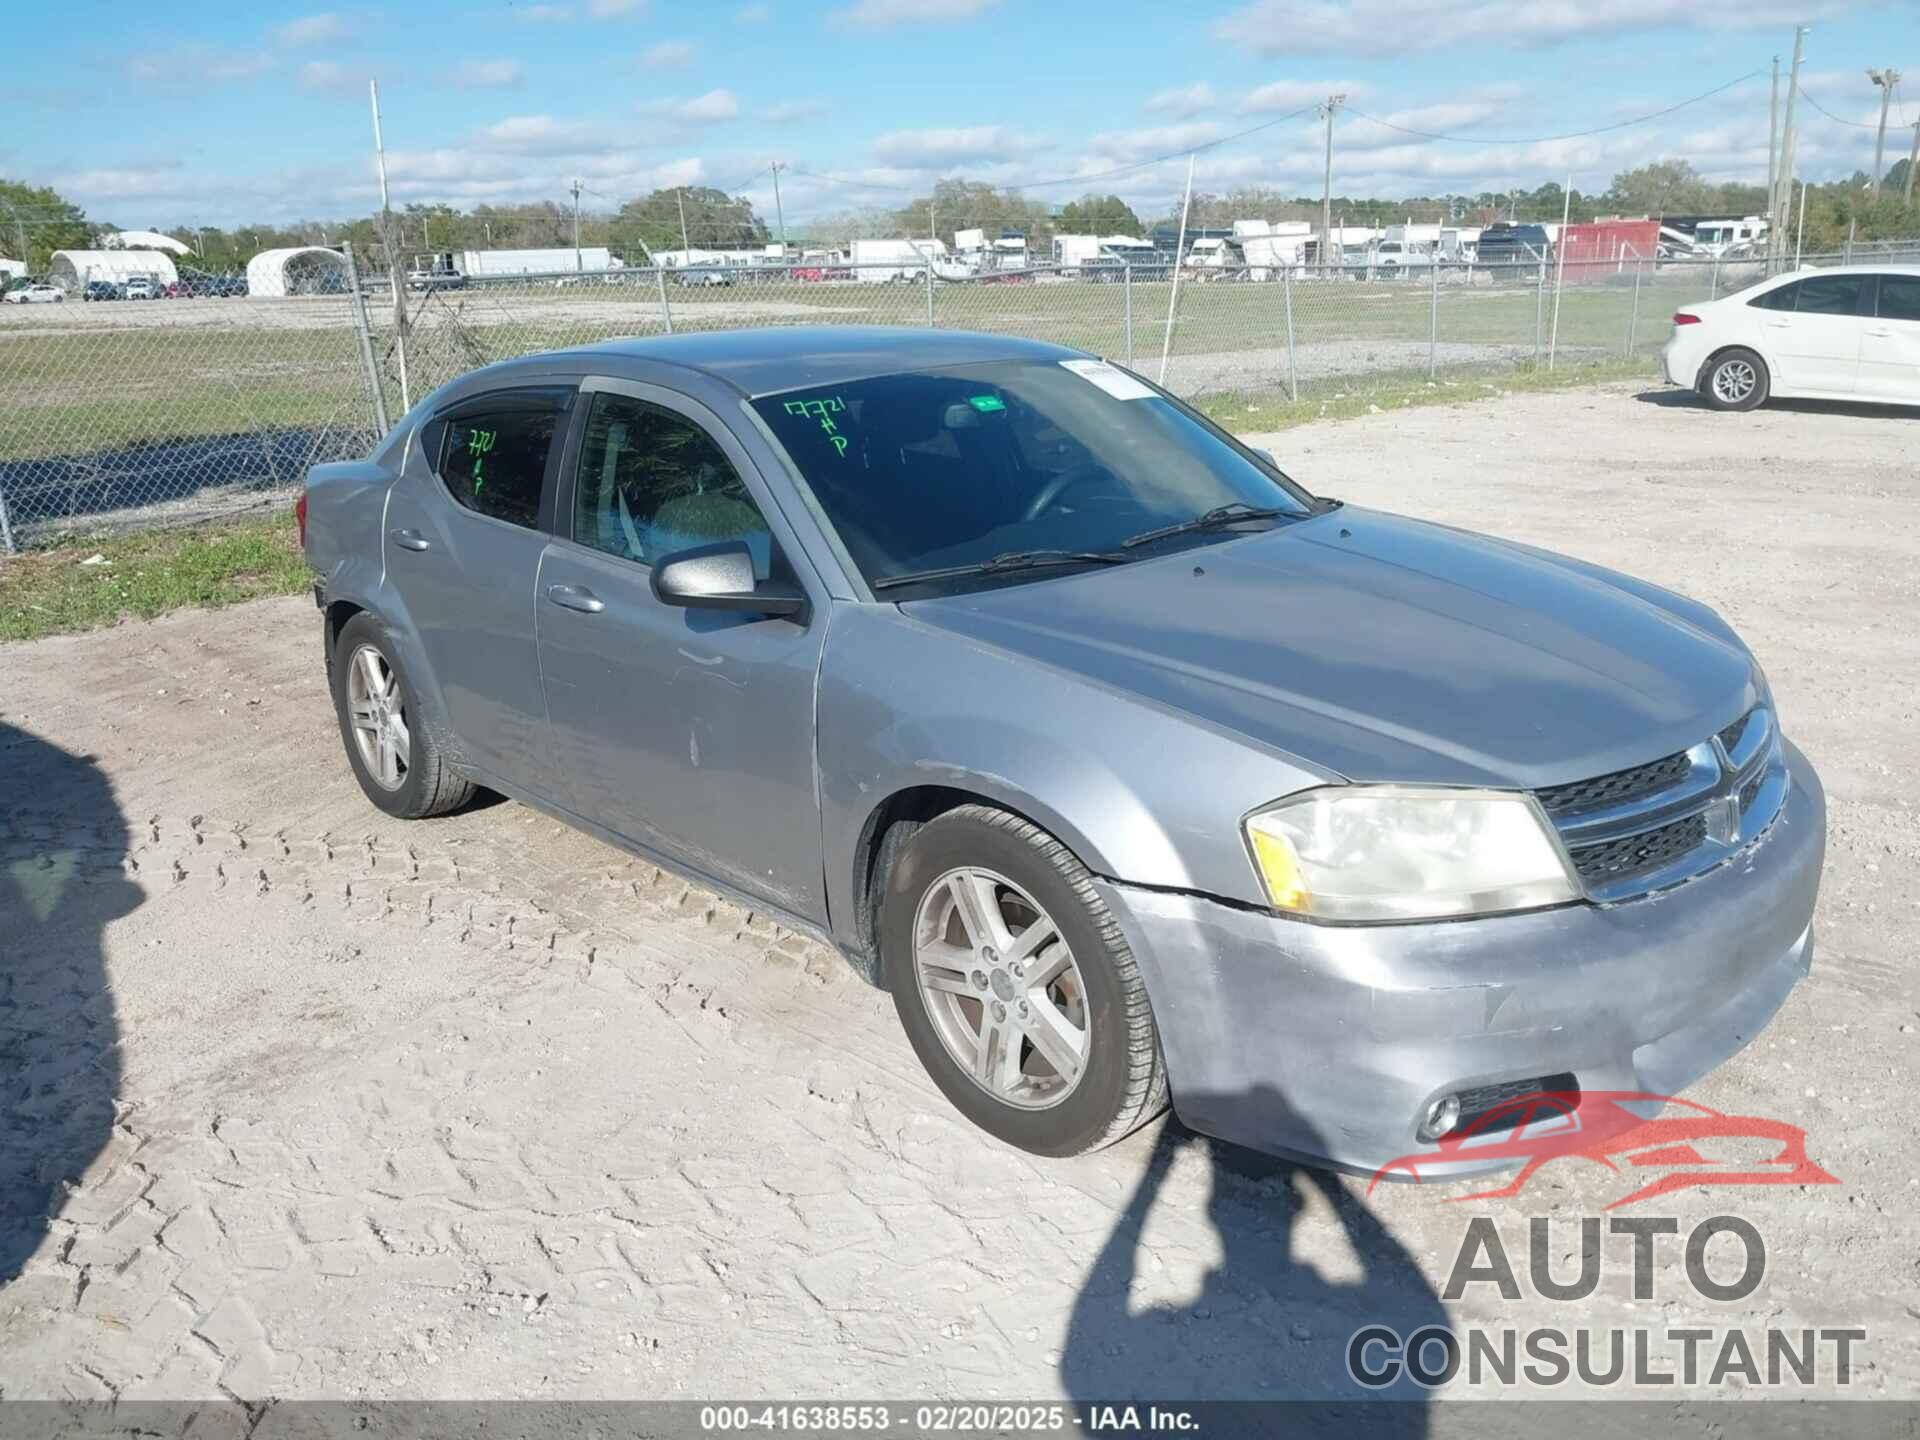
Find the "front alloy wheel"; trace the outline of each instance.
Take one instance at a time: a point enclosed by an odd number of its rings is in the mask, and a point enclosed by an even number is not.
[[[990,869],[967,867],[940,876],[922,897],[914,928],[915,973],[921,999],[948,1054],[973,1082],[1002,1103],[1025,1109],[1044,1109],[1060,1103],[1071,1094],[1083,1074],[1089,1040],[1086,985],[1054,918],[1008,878]]]
[[[889,830],[880,847],[879,943],[885,978],[907,1036],[931,1078],[964,1116],[1007,1143],[1044,1156],[1071,1156],[1113,1143],[1165,1108],[1168,1084],[1151,1006],[1131,949],[1084,866],[1062,843],[1020,817],[976,803],[950,810],[922,824],[902,821]]]

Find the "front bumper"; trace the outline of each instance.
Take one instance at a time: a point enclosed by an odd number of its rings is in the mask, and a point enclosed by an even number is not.
[[[1727,864],[1664,892],[1607,907],[1587,905],[1470,921],[1362,927],[1311,924],[1187,895],[1096,881],[1140,964],[1164,1047],[1176,1113],[1193,1129],[1237,1143],[1368,1170],[1423,1149],[1414,1132],[1429,1102],[1451,1091],[1572,1071],[1581,1089],[1675,1093],[1743,1048],[1766,1024],[1811,965],[1813,914],[1825,849],[1825,800],[1819,780],[1801,752],[1786,744],[1790,789],[1772,828]]]

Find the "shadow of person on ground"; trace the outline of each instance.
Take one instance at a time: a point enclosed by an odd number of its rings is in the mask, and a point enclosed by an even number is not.
[[[1064,1388],[1075,1401],[1346,1401],[1369,1403],[1368,1411],[1320,1415],[1335,1432],[1418,1437],[1427,1433],[1426,1392],[1404,1380],[1377,1390],[1364,1387],[1348,1373],[1347,1348],[1352,1335],[1366,1325],[1386,1325],[1405,1337],[1425,1326],[1449,1325],[1433,1284],[1373,1213],[1331,1173],[1199,1136],[1170,1118],[1156,1140],[1146,1170],[1090,1271],[1073,1308],[1060,1368]],[[1179,1156],[1188,1151],[1205,1155],[1211,1170],[1207,1212],[1223,1253],[1190,1301],[1139,1305],[1129,1294],[1157,1258],[1141,1247],[1149,1217]],[[1211,1426],[1206,1433],[1317,1433],[1308,1413],[1283,1411]],[[1233,1099],[1279,1114],[1285,1103],[1275,1091]],[[1283,1129],[1312,1137],[1304,1122],[1292,1118]]]
[[[130,835],[107,780],[92,759],[68,753],[15,727],[0,722],[0,1078],[0,1286],[12,1281],[43,1241],[68,1181],[79,1179],[110,1139],[120,1075],[117,1026],[105,968],[103,941],[106,924],[134,910],[143,894],[123,870]]]

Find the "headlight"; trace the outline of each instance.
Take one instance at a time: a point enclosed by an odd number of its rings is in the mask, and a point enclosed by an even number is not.
[[[1577,899],[1581,892],[1543,813],[1531,797],[1505,792],[1386,787],[1336,786],[1301,794],[1254,813],[1244,821],[1247,844],[1275,909],[1328,921],[1386,921],[1447,918],[1549,906]]]

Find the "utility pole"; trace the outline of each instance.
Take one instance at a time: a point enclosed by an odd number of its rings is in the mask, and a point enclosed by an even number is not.
[[[1321,240],[1321,264],[1328,264],[1332,253],[1331,196],[1334,114],[1346,97],[1344,93],[1329,96],[1322,108],[1325,125],[1325,138]]]
[[[1796,31],[1783,124],[1780,158],[1777,168],[1775,190],[1770,199],[1770,236],[1769,253],[1784,258],[1792,217],[1792,183],[1795,170],[1797,141],[1795,114],[1807,27],[1798,27]]]
[[[1909,167],[1905,177],[1903,203],[1908,206],[1912,204],[1915,185],[1915,171],[1920,168],[1920,120],[1916,120],[1914,127],[1914,138],[1909,160]]]
[[[1771,200],[1777,181],[1778,150],[1779,58],[1776,54],[1772,59],[1772,77],[1769,118],[1768,194]]]
[[[787,257],[787,242],[778,176],[781,170],[787,166],[782,162],[775,161],[770,163],[775,201],[779,238],[781,249],[781,257],[784,261]]]
[[[1882,96],[1876,140],[1875,160],[1870,179],[1870,198],[1877,200],[1880,194],[1884,161],[1884,148],[1888,112],[1893,91],[1901,77],[1901,72],[1891,68],[1877,70],[1869,68],[1866,73],[1873,84],[1880,88]]]
[[[683,243],[683,264],[691,264],[691,258],[684,204],[684,198],[685,186],[676,189],[676,200],[678,204]]]
[[[577,273],[583,269],[580,246],[580,197],[582,186],[577,176],[570,186],[573,203],[572,231]]]

